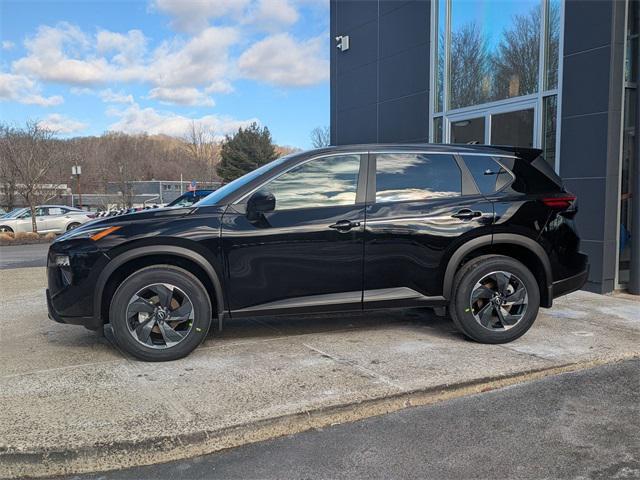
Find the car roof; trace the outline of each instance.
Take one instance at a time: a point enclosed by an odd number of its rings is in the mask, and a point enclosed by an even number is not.
[[[313,155],[325,153],[333,153],[363,151],[372,151],[391,150],[396,151],[420,149],[440,153],[475,153],[499,155],[513,155],[531,161],[538,157],[543,152],[539,149],[525,147],[494,145],[464,144],[441,144],[419,143],[397,143],[392,144],[388,143],[374,143],[370,144],[360,144],[331,146],[310,150],[300,153],[306,155]]]

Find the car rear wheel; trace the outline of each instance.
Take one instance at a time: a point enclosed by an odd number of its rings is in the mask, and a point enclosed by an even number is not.
[[[138,358],[149,361],[167,361],[181,358],[189,354],[205,339],[211,323],[211,306],[208,294],[201,282],[191,273],[183,269],[169,265],[161,265],[141,269],[125,279],[116,291],[111,301],[109,317],[117,344],[125,351]]]
[[[68,225],[66,230],[69,231],[74,229],[80,226],[82,224],[75,222],[73,222]]]
[[[540,300],[538,283],[529,269],[520,262],[510,257],[498,255],[486,255],[471,260],[460,269],[455,276],[450,309],[452,318],[457,328],[468,337],[482,343],[504,343],[512,341],[523,335],[533,324],[537,316]]]
[[[7,226],[0,226],[0,233],[13,233],[13,229]]]

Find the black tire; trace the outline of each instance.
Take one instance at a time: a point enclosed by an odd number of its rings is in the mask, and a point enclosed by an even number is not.
[[[4,225],[0,225],[0,233],[14,233],[13,229],[10,227]]]
[[[169,361],[185,357],[195,349],[206,337],[211,324],[212,310],[210,299],[207,291],[195,275],[181,268],[170,265],[158,265],[144,268],[133,273],[123,281],[116,291],[111,301],[109,315],[115,339],[119,347],[133,356],[146,361]],[[150,322],[154,325],[148,336],[157,339],[159,345],[151,346],[142,343],[129,326],[133,323],[139,326],[145,322],[127,319],[127,314],[132,300],[136,299],[139,293],[150,286],[155,286],[165,284],[176,287],[171,292],[179,291],[178,296],[183,293],[192,306],[192,317],[188,322],[188,331],[182,330],[183,337],[176,345],[169,345],[167,341],[162,347],[164,333],[160,327],[160,320]],[[175,301],[172,293],[170,303]],[[165,324],[171,323],[170,317]]]
[[[75,222],[70,224],[69,224],[66,229],[66,231],[69,231],[74,229],[80,226],[82,224]]]
[[[538,284],[534,276],[528,268],[520,262],[508,256],[496,255],[485,255],[473,259],[461,267],[454,277],[453,291],[449,310],[455,326],[467,337],[478,342],[492,344],[506,343],[515,340],[528,331],[536,319],[540,303],[540,294]],[[490,298],[496,303],[489,305],[491,300],[482,298],[473,303],[471,296],[475,289],[479,293],[485,289],[483,287],[475,288],[482,281],[491,286],[494,272],[504,272],[510,275],[502,278],[509,278],[510,292],[514,293],[514,284],[525,289],[526,299],[525,308],[521,305],[509,307],[519,314],[504,316],[504,311],[499,306],[508,296],[501,297],[498,293]],[[519,318],[512,326],[500,321],[498,310],[503,317],[508,318],[511,323]],[[483,326],[480,319],[475,316],[490,319],[487,326]],[[481,316],[483,306],[487,307],[487,317]]]

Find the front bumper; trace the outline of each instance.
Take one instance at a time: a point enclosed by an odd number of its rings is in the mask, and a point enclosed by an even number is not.
[[[51,300],[52,299],[48,288],[46,291],[46,296],[48,313],[48,317],[52,320],[58,323],[76,325],[81,325],[90,330],[99,330],[103,325],[102,319],[91,316],[62,316],[56,311]]]

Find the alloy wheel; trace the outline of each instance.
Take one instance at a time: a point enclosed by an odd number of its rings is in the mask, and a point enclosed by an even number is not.
[[[522,319],[526,313],[528,302],[528,295],[527,290],[522,280],[512,273],[504,271],[495,271],[484,276],[473,288],[470,298],[470,310],[477,322],[483,327],[492,331],[503,331],[515,327]]]
[[[163,349],[172,347],[183,341],[188,335],[192,329],[194,317],[194,310],[193,305],[186,293],[176,286],[166,283],[157,283],[145,287],[139,290],[129,301],[126,312],[127,318],[127,325],[129,332],[136,341],[148,347],[159,349]]]

